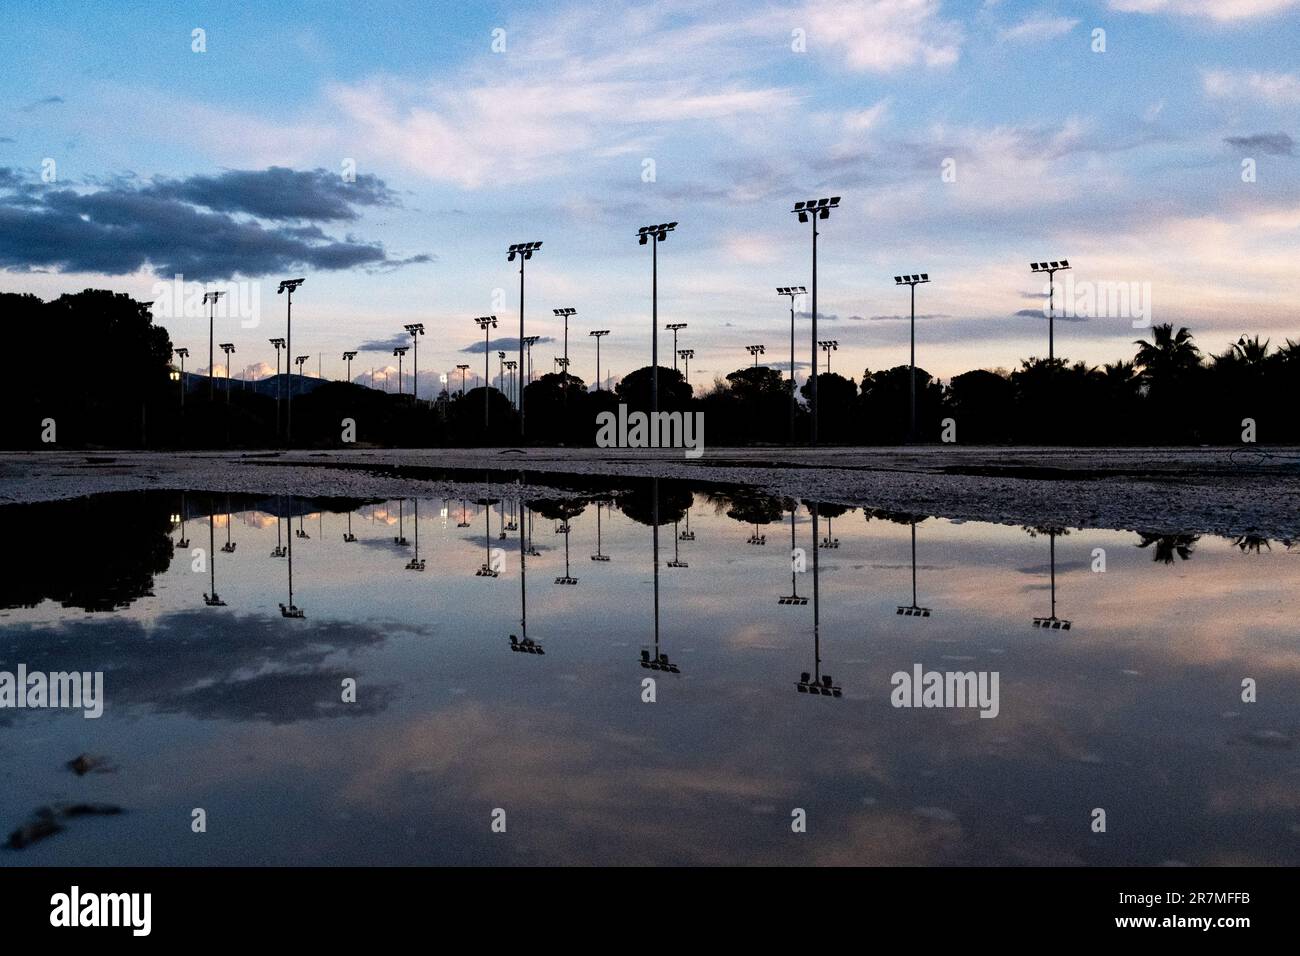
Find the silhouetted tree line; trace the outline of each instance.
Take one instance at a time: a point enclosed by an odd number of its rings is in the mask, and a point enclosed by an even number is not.
[[[1300,384],[1300,343],[1287,340],[1281,348],[1244,335],[1219,354],[1203,354],[1187,329],[1165,324],[1135,343],[1134,357],[1097,367],[1066,360],[1025,359],[1015,370],[972,370],[943,383],[923,369],[916,369],[917,433],[924,443],[942,440],[945,419],[952,419],[959,444],[1240,444],[1246,418],[1254,422],[1256,441],[1269,444],[1300,442],[1300,419],[1288,413]],[[27,294],[0,294],[17,360],[11,374],[0,378],[8,414],[0,420],[0,443],[9,448],[42,448],[43,421],[56,422],[58,447],[264,447],[278,444],[276,399],[265,388],[245,389],[218,379],[214,401],[201,377],[190,375],[182,411],[179,384],[170,379],[172,347],[166,331],[152,324],[148,306],[124,294],[88,290],[47,302]],[[343,382],[324,382],[292,399],[293,446],[345,447],[345,419],[354,422],[356,444],[402,447],[446,447],[519,445],[519,412],[498,388],[482,387],[420,400]],[[675,368],[658,370],[659,410],[704,413],[706,446],[806,442],[809,432],[808,383],[793,398],[789,379],[775,368],[745,366],[696,391]],[[831,372],[819,375],[819,440],[826,444],[890,445],[907,440],[910,384],[907,366],[863,372],[860,382]],[[625,402],[631,411],[650,411],[652,368],[642,367],[625,376],[613,391],[590,391],[580,376],[546,373],[524,388],[528,444],[594,445],[597,416]]]

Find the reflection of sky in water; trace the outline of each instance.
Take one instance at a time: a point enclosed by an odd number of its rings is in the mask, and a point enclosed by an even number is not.
[[[41,805],[90,800],[123,804],[126,816],[75,820],[65,833],[4,857],[4,864],[505,862],[1292,863],[1300,862],[1300,768],[1294,747],[1300,666],[1294,623],[1296,556],[1277,544],[1257,555],[1207,537],[1167,565],[1133,533],[1076,531],[1056,537],[1057,614],[1074,622],[1070,632],[1033,630],[1031,619],[1049,614],[1049,538],[1016,528],[928,519],[917,524],[917,598],[934,616],[901,618],[895,608],[911,603],[910,526],[850,511],[832,521],[839,547],[818,552],[821,671],[844,689],[841,700],[796,693],[800,672],[814,670],[813,606],[778,606],[791,587],[789,518],[760,527],[766,546],[747,544],[753,529],[697,495],[689,524],[660,527],[660,648],[682,672],[658,675],[658,703],[642,704],[640,653],[654,642],[651,528],[602,506],[600,548],[611,560],[596,563],[596,506],[569,520],[571,587],[554,583],[565,571],[560,521],[533,514],[535,547],[527,562],[528,636],[544,644],[545,656],[511,652],[507,635],[520,633],[519,534],[500,541],[501,511],[474,505],[426,500],[419,503],[420,573],[405,569],[415,550],[414,502],[363,506],[351,515],[353,543],[344,543],[347,515],[297,505],[277,530],[293,556],[294,600],[307,617],[286,621],[288,558],[276,558],[277,520],[267,509],[218,514],[212,526],[216,588],[227,607],[204,607],[209,580],[178,550],[145,595],[118,611],[90,613],[52,601],[0,612],[0,669],[106,670],[107,714],[95,722],[70,713],[0,711],[0,825],[7,834]],[[160,530],[127,541],[94,512],[51,509],[21,530],[74,576],[81,561],[111,570],[166,531],[175,500],[159,496],[142,509]],[[1002,715],[982,721],[974,710],[896,710],[889,705],[890,675],[917,662],[937,670],[999,670]],[[116,771],[76,778],[62,764],[79,753],[106,754]],[[500,578],[475,576],[491,546],[506,551]],[[189,546],[208,547],[208,518],[187,518]],[[358,678],[359,704],[339,703],[340,680]],[[1240,679],[1258,679],[1260,703],[1240,703]],[[790,808],[808,810],[809,833],[790,834]],[[190,834],[190,808],[208,810],[208,834]],[[507,808],[508,834],[489,833],[492,808]],[[1088,831],[1091,808],[1107,809],[1108,834]],[[811,519],[799,511],[796,543],[810,549]],[[797,593],[814,595],[812,554]],[[1107,573],[1091,572],[1094,548],[1106,549]]]

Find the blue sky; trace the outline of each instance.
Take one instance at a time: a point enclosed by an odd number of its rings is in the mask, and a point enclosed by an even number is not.
[[[840,341],[832,368],[851,374],[907,362],[906,293],[891,276],[926,270],[934,281],[918,290],[918,363],[943,377],[973,367],[1008,367],[1047,348],[1041,284],[1028,262],[1068,257],[1079,292],[1106,282],[1149,291],[1151,321],[1189,325],[1204,347],[1220,350],[1243,332],[1299,338],[1300,164],[1292,138],[1300,135],[1300,0],[1101,0],[1073,3],[862,0],[858,2],[583,4],[274,3],[75,4],[10,0],[0,47],[0,258],[5,288],[51,296],[95,285],[155,298],[155,283],[182,262],[190,278],[263,281],[258,326],[218,320],[217,339],[237,342],[240,368],[274,360],[266,337],[283,334],[283,307],[270,280],[305,273],[295,304],[295,352],[323,353],[325,375],[342,375],[341,351],[390,339],[408,322],[425,322],[421,381],[466,360],[482,368],[474,316],[498,313],[503,337],[517,335],[518,277],[504,255],[509,242],[543,240],[528,270],[528,334],[561,337],[553,307],[577,307],[569,334],[574,373],[593,379],[592,327],[612,329],[600,348],[604,370],[622,373],[649,362],[650,261],[634,234],[643,223],[681,222],[660,251],[660,322],[688,322],[679,344],[696,349],[694,384],[749,363],[743,346],[763,342],[773,363],[788,361],[789,318],[774,286],[810,283],[809,233],[789,212],[793,200],[839,194],[843,205],[821,230],[819,336]],[[1057,323],[1058,354],[1095,363],[1131,356],[1132,315],[1080,315]],[[159,319],[197,356],[207,335],[201,318]],[[302,188],[296,208],[268,208],[268,193]],[[361,355],[352,371],[392,365],[389,352]],[[797,360],[807,362],[808,321],[799,320]],[[533,354],[540,370],[560,348],[547,344]],[[113,217],[153,217],[144,231]],[[204,30],[205,52],[194,52],[193,30]]]

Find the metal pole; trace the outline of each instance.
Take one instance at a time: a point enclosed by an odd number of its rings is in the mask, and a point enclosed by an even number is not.
[[[811,305],[811,357],[812,361],[810,387],[811,424],[810,437],[812,446],[817,445],[818,433],[818,401],[817,378],[817,244],[818,231],[817,226],[818,215],[815,211],[811,216],[812,224],[812,282]]]
[[[286,333],[286,359],[292,361],[291,312],[292,308],[292,288],[287,288]],[[286,401],[285,441],[288,445],[291,441],[291,420],[292,396],[294,389],[292,374],[287,374],[289,386]],[[286,373],[289,366],[286,365]]]
[[[1049,272],[1049,362],[1054,361],[1054,270]]]
[[[915,293],[916,283],[909,283],[911,292],[910,355],[909,365],[910,377],[910,401],[909,440],[915,443],[916,433],[916,392],[915,369]]]
[[[525,293],[524,282],[524,265],[526,260],[524,255],[520,252],[520,304],[519,327],[519,359],[521,375],[524,367],[524,297]],[[520,389],[518,401],[520,424],[520,437],[522,442],[525,435],[525,424],[524,389]],[[529,369],[531,382],[531,362]],[[531,359],[531,349],[529,349],[529,356]]]
[[[790,381],[791,389],[789,411],[789,433],[791,445],[795,440],[795,420],[797,400],[796,396],[795,373],[795,296],[790,296],[791,303],[790,314],[791,320],[790,343]]]
[[[658,238],[656,234],[652,241],[653,245],[652,258],[652,411],[657,414],[658,410],[657,339],[657,247]],[[656,575],[657,573],[657,559],[656,561]]]
[[[209,401],[212,402],[214,398],[214,326],[215,298],[210,300],[210,325],[209,348]]]
[[[489,423],[490,371],[490,333],[488,324],[484,322],[485,340],[485,366],[484,387],[485,395],[484,399],[485,409],[485,431],[488,427]]]

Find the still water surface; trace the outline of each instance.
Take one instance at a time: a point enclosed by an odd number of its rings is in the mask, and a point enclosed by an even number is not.
[[[120,806],[123,814],[70,817],[63,831],[0,855],[0,865],[457,863],[1294,864],[1300,861],[1300,768],[1295,745],[1300,682],[1295,552],[1285,543],[968,523],[651,485],[580,502],[461,499],[361,501],[149,493],[0,509],[10,561],[0,593],[0,670],[104,671],[106,707],[98,721],[70,711],[0,709],[0,839],[44,809],[83,803]],[[891,707],[891,674],[924,670],[997,672],[1000,713]],[[66,764],[82,753],[100,762],[80,776]],[[1242,679],[1257,681],[1258,703],[1242,702]],[[206,810],[207,833],[191,832],[193,808]],[[791,832],[794,809],[806,811],[807,833]],[[506,810],[506,833],[491,832],[494,809]],[[1106,810],[1106,833],[1092,832],[1093,809]],[[346,678],[356,679],[356,703],[341,700]]]

